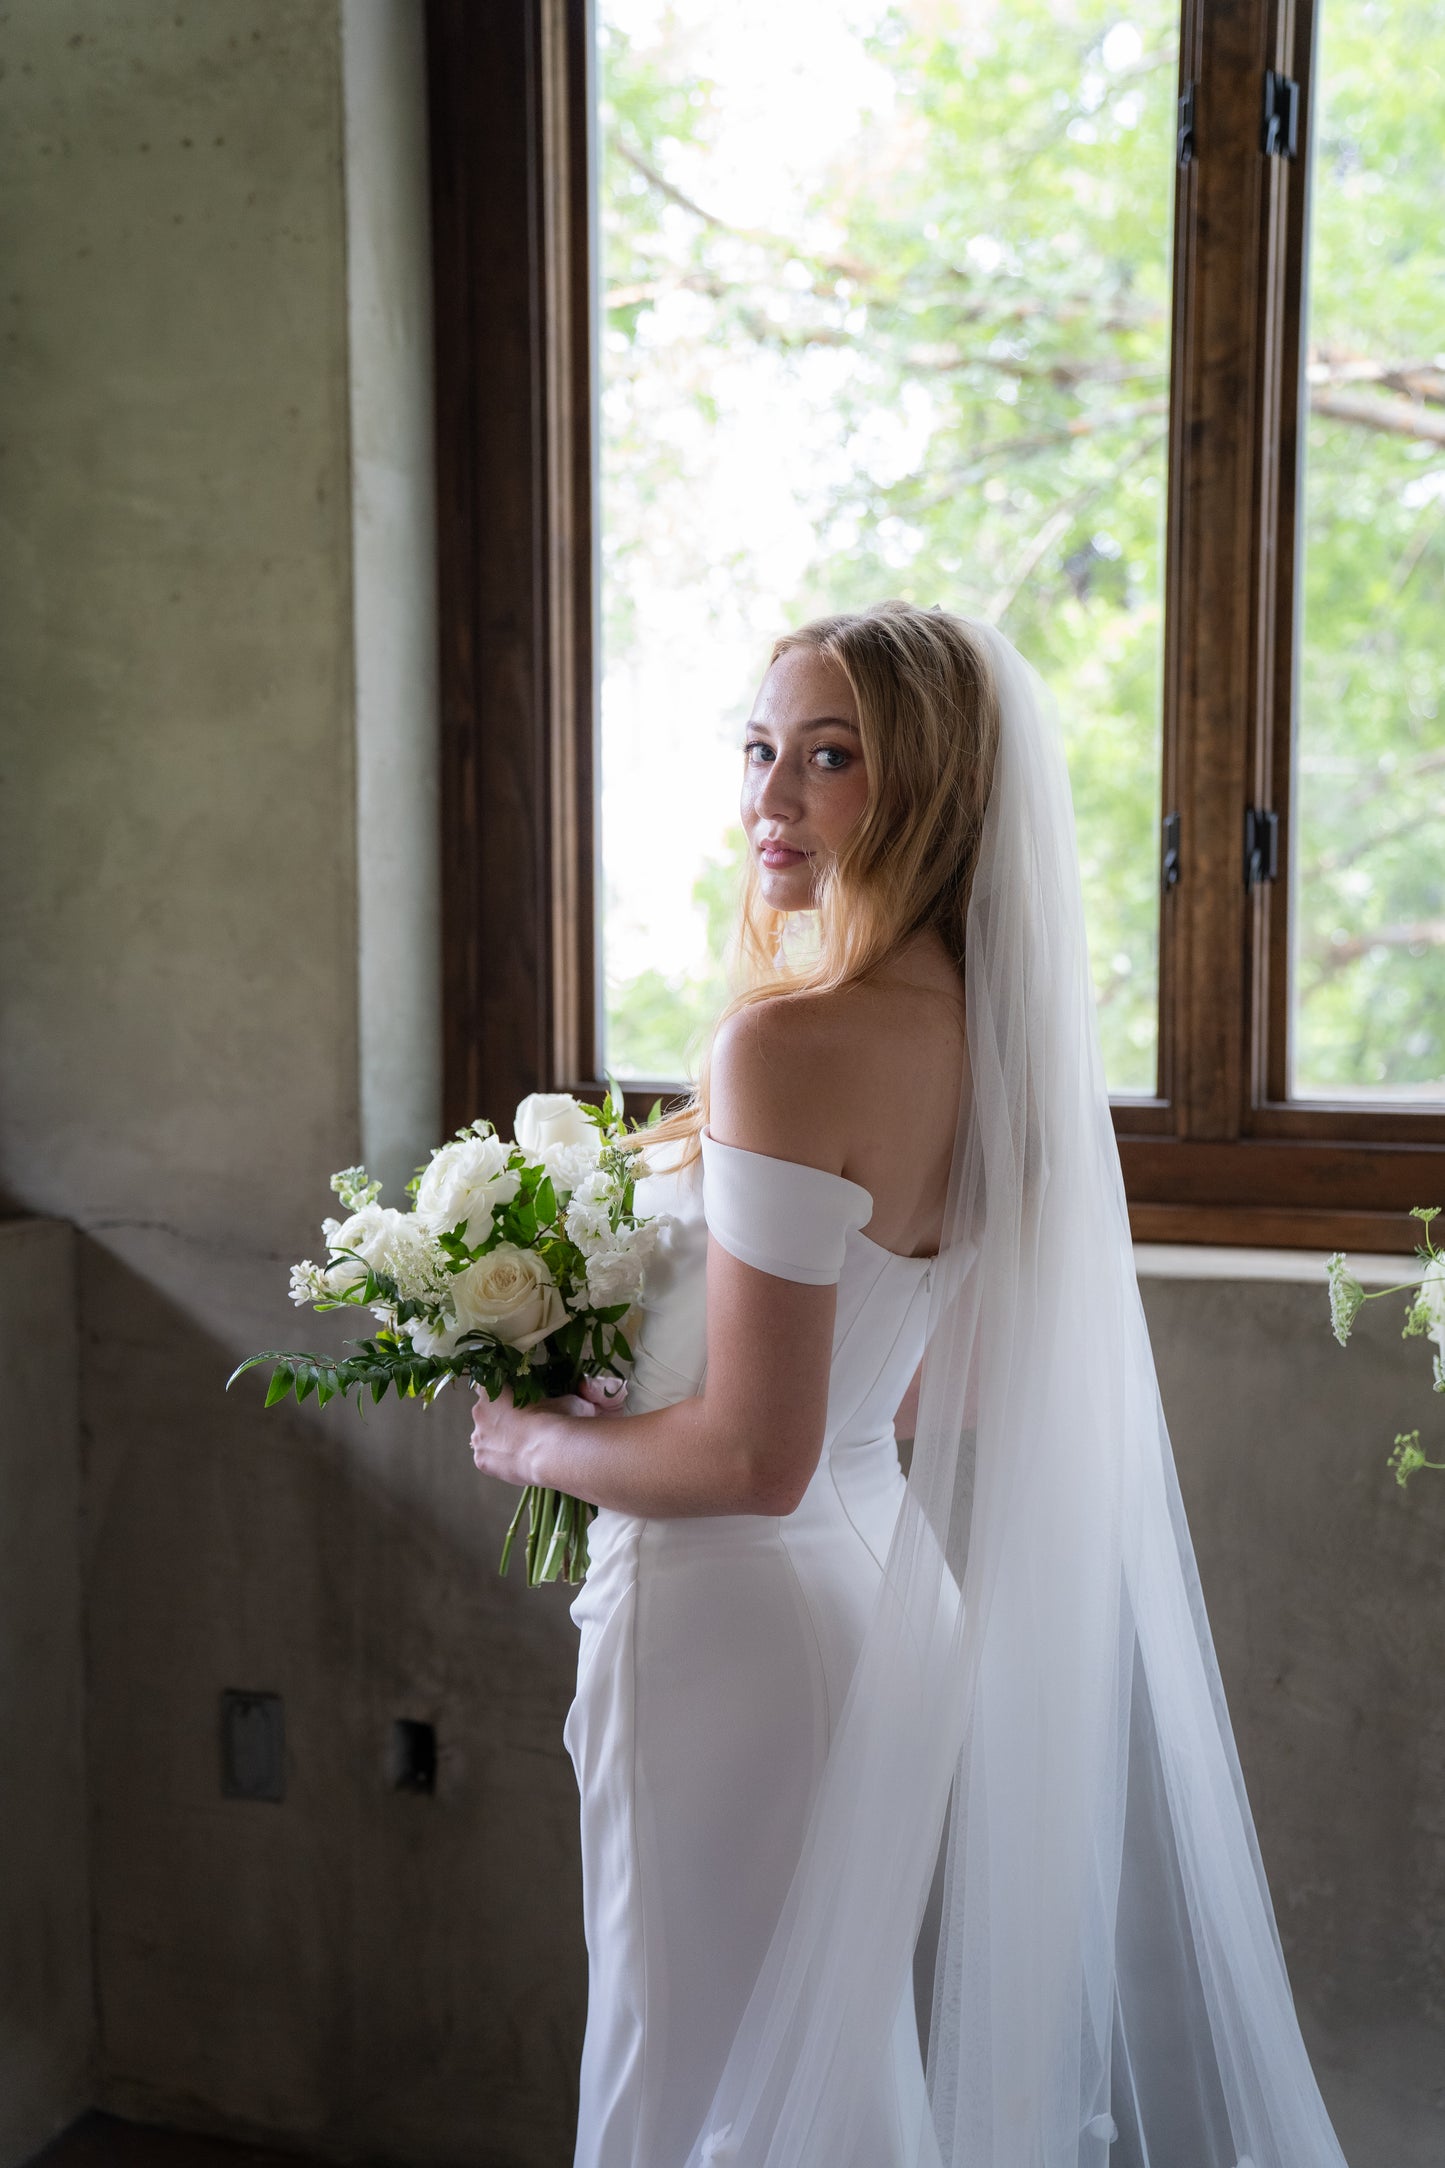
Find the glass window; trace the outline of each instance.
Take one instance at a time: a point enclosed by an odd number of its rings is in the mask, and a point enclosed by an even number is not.
[[[1177,0],[1013,0],[1006,10],[974,0],[671,0],[598,0],[601,196],[602,857],[606,1067],[623,1078],[681,1077],[725,991],[718,969],[742,860],[736,809],[742,728],[774,632],[824,610],[897,595],[997,618],[1056,688],[1068,740],[1106,1063],[1116,1093],[1152,1093],[1156,1083],[1163,561],[1177,41]]]
[[[1445,601],[1445,230],[1440,217],[1440,135],[1445,102],[1445,7],[1432,0],[1326,0],[1317,65],[1309,246],[1301,627],[1294,794],[1291,1092],[1303,1098],[1413,1100],[1445,1099]]]

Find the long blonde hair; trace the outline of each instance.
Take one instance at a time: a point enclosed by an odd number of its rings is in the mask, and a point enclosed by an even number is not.
[[[801,968],[779,964],[779,939],[788,915],[764,903],[753,854],[748,857],[733,962],[738,987],[713,1029],[742,1007],[800,991],[837,991],[867,979],[917,931],[934,927],[962,977],[968,900],[994,768],[999,726],[998,694],[986,649],[971,625],[949,613],[894,600],[815,620],[777,638],[768,665],[794,649],[810,648],[840,668],[854,695],[869,792],[865,810],[835,858],[822,865],[815,894],[819,932],[816,958]],[[682,1162],[696,1156],[707,1119],[711,1036],[702,1056],[698,1085],[687,1101],[637,1141],[689,1140]]]

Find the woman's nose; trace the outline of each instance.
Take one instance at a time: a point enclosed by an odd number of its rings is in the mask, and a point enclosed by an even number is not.
[[[755,803],[760,813],[776,817],[784,817],[799,810],[799,794],[798,782],[789,765],[782,760],[776,760],[766,767],[755,796]]]

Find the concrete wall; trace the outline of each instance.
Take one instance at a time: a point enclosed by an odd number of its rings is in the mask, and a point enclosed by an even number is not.
[[[81,1484],[77,1385],[79,1370],[73,1230],[59,1221],[0,1221],[0,1740],[0,2163],[24,2160],[74,2117],[90,2100],[93,2002],[84,1743],[84,1676],[79,1558]]]
[[[1385,1465],[1396,1432],[1418,1426],[1445,1459],[1445,1406],[1431,1393],[1428,1349],[1399,1338],[1404,1303],[1392,1297],[1367,1305],[1345,1350],[1331,1339],[1323,1284],[1169,1277],[1141,1281],[1180,1478],[1250,1797],[1305,2036],[1351,2168],[1434,2168],[1445,2156],[1445,1547],[1445,1478],[1419,1473],[1402,1493]]]
[[[0,237],[8,340],[0,409],[0,688],[6,743],[0,838],[0,1183],[11,1207],[75,1222],[80,1266],[98,2099],[123,2113],[278,2135],[341,2158],[551,2168],[569,2161],[583,1990],[574,1784],[560,1739],[576,1646],[561,1590],[528,1596],[493,1573],[510,1497],[478,1485],[465,1449],[466,1409],[261,1414],[255,1384],[220,1390],[238,1356],[295,1335],[284,1265],[315,1248],[327,1173],[376,1141],[392,1166],[430,1144],[424,998],[415,1004],[416,1062],[386,1044],[389,983],[427,926],[425,617],[428,569],[406,561],[422,464],[401,384],[423,377],[419,275],[390,213],[419,194],[415,8],[317,1],[18,0],[0,29]],[[1442,1485],[1400,1496],[1380,1465],[1394,1429],[1431,1414],[1418,1359],[1378,1317],[1346,1354],[1329,1341],[1318,1289],[1172,1280],[1146,1290],[1184,1483],[1297,1992],[1354,2168],[1419,2168],[1442,2157]],[[229,1686],[283,1694],[288,1794],[279,1806],[220,1796],[216,1699]],[[388,1783],[389,1728],[397,1716],[433,1720],[442,1752],[436,1798],[398,1795]],[[421,780],[393,829],[368,783],[406,759],[410,727]],[[395,152],[391,187],[354,163],[381,129]]]
[[[287,2133],[316,2148],[421,2161],[553,2163],[567,2150],[583,1989],[574,1788],[560,1737],[574,1638],[563,1596],[526,1601],[494,1576],[507,1500],[482,1493],[465,1447],[466,1409],[262,1417],[256,1382],[221,1393],[236,1358],[302,1329],[285,1298],[286,1260],[315,1252],[329,1171],[360,1156],[363,1087],[342,13],[331,1],[19,0],[0,30],[0,250],[8,343],[0,404],[0,692],[7,765],[0,834],[0,1184],[11,1208],[66,1217],[80,1228],[100,2101],[119,2112]],[[278,1690],[286,1701],[289,1795],[280,1807],[220,1797],[216,1698],[225,1687]],[[442,1754],[434,1800],[389,1789],[389,1726],[401,1715],[434,1720]],[[407,470],[374,397],[365,440],[372,473]],[[437,1142],[434,1113],[412,1135],[388,1131],[394,1163]],[[425,686],[392,731],[432,741]],[[384,577],[385,539],[374,520],[370,578]]]
[[[436,610],[433,376],[424,38],[417,0],[346,0],[343,7],[357,781],[356,806],[361,1137],[367,1167],[394,1189],[412,1176],[419,1138],[431,1143],[440,1102],[439,771]]]

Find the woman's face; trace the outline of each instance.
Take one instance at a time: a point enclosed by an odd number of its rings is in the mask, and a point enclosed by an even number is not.
[[[763,900],[783,912],[809,909],[815,900],[815,866],[835,855],[865,809],[868,787],[854,698],[843,672],[812,648],[788,649],[766,672],[746,732],[740,817],[758,870]]]

